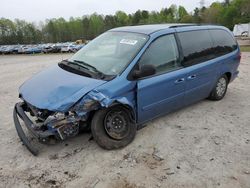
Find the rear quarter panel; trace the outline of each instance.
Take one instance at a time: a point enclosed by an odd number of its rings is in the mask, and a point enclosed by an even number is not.
[[[229,54],[227,54],[221,57],[217,58],[217,59],[219,66],[219,75],[216,77],[219,77],[224,74],[226,73],[230,73],[231,75],[231,77],[229,81],[232,82],[237,76],[239,72],[238,69],[240,62],[240,58],[239,60],[240,52],[238,48],[237,50]]]

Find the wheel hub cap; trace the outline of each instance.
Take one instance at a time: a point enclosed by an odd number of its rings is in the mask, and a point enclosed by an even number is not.
[[[226,82],[225,78],[220,78],[218,82],[216,87],[216,91],[217,95],[221,97],[222,96],[223,96],[226,90],[227,83]]]
[[[125,112],[119,111],[121,112],[108,112],[105,118],[104,122],[104,126],[107,133],[111,138],[115,139],[120,140],[124,138],[128,135],[128,125],[127,121],[125,117],[126,117],[124,113]]]

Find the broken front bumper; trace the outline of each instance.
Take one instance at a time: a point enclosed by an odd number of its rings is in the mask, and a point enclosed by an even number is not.
[[[28,150],[34,155],[38,155],[38,150],[31,142],[28,138],[23,129],[21,124],[19,120],[19,118],[23,120],[24,124],[32,135],[40,142],[42,143],[46,143],[47,142],[49,137],[53,135],[51,132],[47,131],[43,131],[35,130],[35,125],[29,118],[26,114],[25,111],[25,104],[24,102],[20,102],[15,105],[13,112],[13,117],[16,130],[19,137]]]

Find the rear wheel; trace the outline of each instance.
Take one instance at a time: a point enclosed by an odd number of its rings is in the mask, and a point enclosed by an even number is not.
[[[228,77],[225,75],[224,75],[220,77],[216,83],[216,84],[209,97],[210,100],[215,100],[217,101],[223,99],[223,98],[225,95],[227,91],[228,84],[229,80],[228,82]]]
[[[132,142],[136,134],[136,130],[137,130],[136,126],[131,119],[129,114],[130,112],[125,108],[121,106],[114,106],[114,107],[98,110],[93,117],[91,125],[91,129],[93,136],[97,143],[99,145],[103,148],[108,150],[121,148],[126,146],[127,145]]]

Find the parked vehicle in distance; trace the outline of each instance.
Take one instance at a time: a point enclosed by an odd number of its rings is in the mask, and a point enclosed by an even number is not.
[[[6,47],[7,46],[3,45],[1,46],[0,47],[0,54],[3,54],[4,51]]]
[[[81,49],[81,48],[85,46],[85,44],[76,44],[78,45],[74,45],[71,50],[74,54],[75,53]]]
[[[25,51],[26,47],[27,46],[23,45],[19,47],[17,53],[19,54],[23,54]]]
[[[71,43],[66,43],[68,44],[64,44],[61,49],[61,52],[64,53],[73,52],[76,45],[75,45]]]
[[[231,32],[223,26],[200,26],[185,24],[161,24],[159,25],[147,25],[116,28],[106,32],[89,43],[70,58],[59,63],[39,73],[24,83],[19,90],[19,96],[22,101],[16,104],[14,110],[14,120],[18,135],[25,145],[33,154],[37,155],[38,151],[32,142],[28,140],[22,126],[26,126],[40,142],[45,143],[54,138],[62,140],[75,136],[84,128],[90,128],[95,141],[102,147],[106,149],[115,149],[123,147],[132,142],[138,129],[142,127],[144,123],[160,116],[207,98],[213,100],[221,100],[227,92],[228,84],[236,78],[239,72],[238,68],[241,58],[240,49]],[[19,117],[24,121],[24,125],[20,124]]]
[[[248,31],[244,31],[243,33],[242,31],[241,37],[248,37],[249,35]]]
[[[67,42],[65,43],[53,43],[41,44],[19,45],[4,45],[0,46],[0,54],[25,54],[44,53],[55,53],[68,52],[72,52],[74,53],[81,49],[85,44],[79,44],[71,42]]]
[[[30,47],[26,47],[24,50],[24,53],[28,54],[32,54],[41,53],[42,51],[42,49],[38,46],[28,46]]]
[[[4,54],[12,54],[14,52],[15,46],[11,45],[7,45],[9,46],[6,46],[1,49],[1,53]]]
[[[46,53],[57,53],[61,51],[61,44],[59,43],[60,44],[56,43],[58,44],[45,44],[42,49],[43,52]]]
[[[18,50],[23,46],[21,45],[16,45],[13,47],[12,54],[18,54]]]

